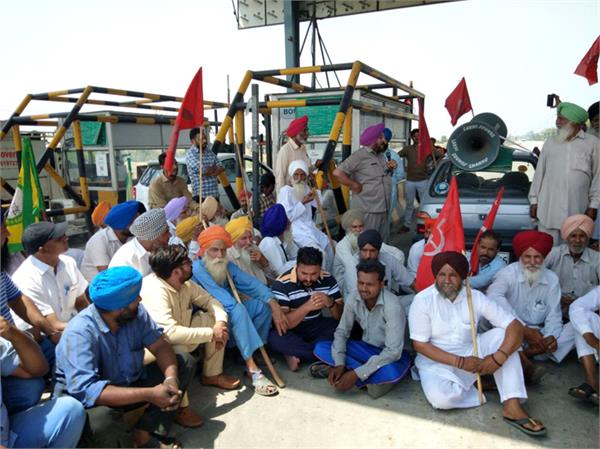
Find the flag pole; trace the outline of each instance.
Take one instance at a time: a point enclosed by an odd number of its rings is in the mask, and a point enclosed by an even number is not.
[[[473,356],[478,358],[478,345],[476,337],[476,333],[474,312],[472,298],[472,290],[470,284],[470,275],[468,275],[466,279],[466,285],[467,301],[469,312],[472,339],[473,349]],[[479,373],[476,373],[476,380],[480,404],[483,405],[483,394],[481,377]]]

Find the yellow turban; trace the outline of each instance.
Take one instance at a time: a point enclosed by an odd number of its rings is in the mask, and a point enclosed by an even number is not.
[[[200,224],[200,220],[198,216],[193,216],[185,219],[180,222],[176,227],[176,234],[186,245],[191,241],[193,237],[193,233],[196,227]]]
[[[219,205],[216,199],[212,196],[208,196],[202,203],[201,210],[202,213],[207,220],[210,221],[215,217]]]
[[[100,201],[97,205],[92,214],[91,218],[94,225],[99,227],[104,224],[104,220],[111,208],[111,204],[107,201]]]
[[[225,227],[225,229],[230,235],[234,243],[246,232],[252,230],[252,224],[250,220],[247,216],[242,216],[240,217],[229,221]]]

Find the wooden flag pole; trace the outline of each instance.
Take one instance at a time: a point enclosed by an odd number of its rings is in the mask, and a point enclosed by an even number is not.
[[[335,255],[336,251],[334,241],[331,235],[329,227],[327,221],[327,217],[323,208],[317,191],[315,187],[312,187],[311,190],[314,196],[315,200],[317,204],[317,207],[320,213],[326,233],[334,255]]]
[[[474,312],[472,298],[472,292],[470,284],[470,276],[467,276],[466,281],[466,285],[467,301],[468,305],[471,328],[472,341],[473,345],[473,356],[478,358],[478,346],[476,337],[476,333]],[[476,372],[476,380],[479,398],[480,404],[483,405],[483,394],[481,378],[480,374]]]

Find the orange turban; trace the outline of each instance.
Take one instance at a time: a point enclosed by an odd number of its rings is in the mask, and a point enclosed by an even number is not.
[[[206,250],[216,241],[220,240],[224,242],[227,248],[232,247],[233,243],[230,234],[221,226],[217,225],[213,225],[201,232],[197,240],[200,246],[200,251],[199,249],[198,255],[203,256]]]
[[[252,221],[246,216],[242,216],[228,222],[225,227],[225,229],[229,234],[233,242],[235,242],[244,235],[244,233],[253,229]]]
[[[513,250],[516,256],[520,258],[523,252],[530,248],[532,248],[542,254],[544,258],[546,257],[552,248],[553,244],[553,240],[552,236],[544,232],[532,230],[522,231],[515,235],[512,241]]]
[[[104,220],[111,208],[111,204],[107,201],[100,201],[97,205],[92,214],[91,218],[94,225],[99,227],[104,224]]]

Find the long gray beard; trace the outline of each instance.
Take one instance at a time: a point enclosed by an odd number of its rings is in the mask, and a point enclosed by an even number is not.
[[[530,286],[536,282],[539,278],[542,272],[541,265],[525,265],[520,262],[521,267],[523,274]]]
[[[573,127],[569,125],[566,125],[559,129],[558,128],[557,140],[561,143],[565,143],[570,136],[571,136],[574,131]]]
[[[294,195],[298,201],[302,201],[302,200],[306,194],[306,183],[302,182],[294,182],[292,186],[293,188]]]
[[[211,258],[205,255],[204,260],[205,267],[209,273],[213,278],[219,285],[223,285],[225,283],[227,272],[227,260],[223,259]]]
[[[250,257],[250,251],[249,251],[251,247],[246,247],[248,248],[243,248],[239,250],[240,254],[240,258],[242,265],[246,267],[251,265],[253,263]]]
[[[351,232],[346,235],[351,246],[351,248],[352,254],[356,254],[358,251],[358,243],[357,241],[358,235],[354,233]]]

